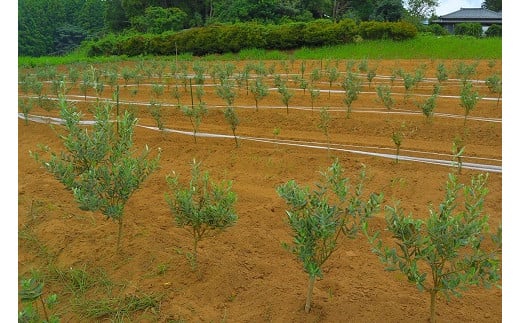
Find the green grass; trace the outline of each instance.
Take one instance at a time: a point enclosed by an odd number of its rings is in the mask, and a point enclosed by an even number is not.
[[[276,60],[299,59],[502,59],[502,38],[481,38],[453,36],[437,36],[426,34],[422,34],[411,40],[401,41],[380,40],[376,41],[362,41],[357,43],[317,48],[303,48],[288,52],[275,50],[253,49],[245,49],[236,54],[230,53],[219,55],[208,55],[201,58],[206,61],[225,60]],[[18,67],[32,67],[79,63],[99,63],[116,62],[126,60],[140,60],[153,57],[144,56],[132,57],[122,56],[88,57],[85,50],[80,50],[65,56],[25,57],[18,57]],[[176,56],[178,60],[191,61],[195,58],[191,54],[187,53]],[[175,56],[165,56],[158,59],[165,59],[171,62],[175,60]]]
[[[97,319],[110,318],[115,321],[122,321],[125,319],[131,319],[134,314],[142,311],[149,310],[153,313],[157,312],[161,297],[156,295],[151,295],[144,294],[142,295],[128,295],[124,297],[110,297],[92,300],[88,299],[77,299],[74,305],[85,317]]]
[[[311,49],[305,48],[294,51],[294,58],[299,59],[362,59],[366,58],[371,59],[501,59],[502,55],[502,38],[485,38],[479,39],[471,37],[446,36],[421,35],[413,39],[399,42],[387,40],[375,41],[363,41],[358,43]]]

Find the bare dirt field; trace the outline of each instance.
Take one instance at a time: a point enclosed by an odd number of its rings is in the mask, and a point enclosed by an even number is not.
[[[360,234],[356,239],[340,238],[337,249],[324,265],[324,276],[315,283],[311,313],[304,312],[308,277],[299,261],[281,245],[290,242],[292,238],[285,211],[288,207],[274,188],[292,179],[303,185],[313,186],[322,171],[337,157],[347,174],[355,183],[361,166],[365,164],[368,177],[365,192],[384,192],[384,206],[400,201],[402,207],[416,217],[426,218],[430,203],[437,208],[443,197],[448,174],[454,172],[452,146],[455,137],[465,136],[464,162],[495,167],[479,169],[463,168],[459,180],[468,185],[473,175],[489,173],[485,206],[492,232],[502,223],[502,105],[483,82],[489,75],[502,73],[501,60],[492,65],[485,61],[464,61],[468,64],[478,63],[472,81],[481,98],[464,125],[464,111],[460,104],[461,81],[455,76],[456,61],[416,60],[369,61],[369,66],[376,67],[376,76],[369,87],[365,73],[359,74],[364,83],[348,119],[341,84],[345,76],[345,61],[339,62],[338,70],[343,73],[330,87],[325,72],[319,82],[320,94],[312,107],[308,88],[304,94],[289,75],[287,84],[294,94],[287,109],[275,87],[260,102],[256,112],[253,96],[245,87],[238,88],[234,105],[240,121],[237,131],[238,148],[223,113],[226,102],[216,95],[211,78],[206,79],[204,97],[209,111],[200,124],[199,133],[223,134],[227,137],[198,137],[195,143],[190,121],[176,106],[177,101],[170,93],[172,81],[161,96],[154,93],[151,86],[158,78],[144,77],[137,92],[132,93],[133,81],[126,87],[119,76],[121,108],[135,111],[139,119],[135,132],[135,147],[139,152],[147,145],[153,150],[162,149],[160,166],[131,197],[125,208],[121,253],[116,253],[117,224],[99,213],[80,210],[71,193],[28,154],[45,144],[56,152],[64,148],[56,133],[62,127],[18,119],[18,274],[20,279],[35,273],[46,280],[44,294],[57,293],[59,304],[53,311],[65,322],[84,322],[117,319],[113,314],[100,318],[87,317],[87,311],[95,301],[155,294],[159,300],[156,306],[133,312],[124,321],[138,322],[427,322],[429,318],[429,294],[420,291],[400,273],[386,271],[364,236]],[[193,271],[186,256],[192,245],[191,233],[187,229],[176,227],[164,196],[169,192],[165,177],[173,171],[187,182],[190,175],[190,161],[197,159],[214,180],[232,179],[237,198],[236,209],[238,217],[236,225],[199,243],[199,275]],[[438,298],[437,322],[502,322],[502,291],[498,288],[487,289],[479,287],[466,290],[461,298]],[[426,76],[405,99],[402,79],[396,78],[392,85],[393,108],[389,110],[377,100],[376,85],[390,84],[392,72],[398,68],[412,74],[422,64]],[[441,61],[446,65],[450,79],[442,83],[432,122],[428,122],[416,103],[422,103],[431,95],[436,81],[436,68]],[[79,87],[80,79],[67,97],[91,119],[90,110],[97,94],[90,88],[86,102]],[[163,131],[142,126],[157,127],[149,106],[153,96],[162,106]],[[428,158],[426,162],[405,159],[395,162],[396,148],[391,136],[397,129],[404,133],[400,154],[404,158]],[[370,222],[370,228],[380,231],[390,241],[389,233],[385,231],[385,214],[382,210]],[[327,107],[331,118],[328,137],[318,127],[322,107]],[[59,117],[59,111],[35,107],[29,114]],[[325,69],[322,61],[307,61],[305,77],[315,68]],[[85,288],[70,286],[67,273],[85,273],[74,281]],[[291,74],[300,74],[301,61],[287,62]],[[190,92],[181,87],[181,104],[191,104]],[[112,91],[107,82],[99,100],[112,99]],[[287,78],[280,62],[266,62],[266,67],[274,63],[283,81]],[[50,83],[43,83],[51,99]],[[19,91],[20,98],[34,95]],[[238,71],[246,62],[235,62]],[[189,133],[170,132],[169,128]]]

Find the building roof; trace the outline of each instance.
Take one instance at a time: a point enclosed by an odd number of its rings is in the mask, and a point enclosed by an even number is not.
[[[502,13],[493,11],[483,8],[462,8],[459,10],[439,17],[440,20],[452,20],[467,19],[486,20],[490,19],[493,20],[502,19]]]

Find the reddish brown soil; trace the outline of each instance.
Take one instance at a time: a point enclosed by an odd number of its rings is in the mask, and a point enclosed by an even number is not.
[[[448,173],[454,171],[453,167],[403,161],[332,150],[280,145],[240,139],[238,149],[232,139],[200,138],[195,142],[192,136],[151,130],[139,127],[135,128],[135,144],[139,151],[146,145],[153,149],[162,148],[160,168],[147,179],[126,204],[122,242],[122,253],[116,254],[117,225],[99,213],[80,211],[69,191],[30,157],[29,151],[38,151],[38,144],[49,145],[55,152],[64,148],[50,125],[20,120],[18,126],[18,226],[19,234],[18,267],[19,279],[28,277],[33,270],[47,277],[45,293],[57,293],[59,301],[56,311],[64,322],[96,321],[83,316],[79,301],[147,294],[161,295],[160,306],[132,314],[128,321],[246,322],[427,322],[429,318],[429,294],[420,291],[399,272],[386,272],[363,235],[353,240],[341,238],[337,249],[324,265],[324,278],[316,281],[311,312],[306,315],[304,308],[308,277],[295,257],[281,247],[283,242],[291,242],[291,231],[285,216],[286,203],[276,194],[275,187],[291,179],[303,185],[311,185],[318,180],[320,171],[331,165],[332,157],[338,157],[349,178],[356,179],[362,164],[367,166],[368,181],[365,191],[384,192],[386,206],[399,200],[406,211],[423,218],[427,215],[430,202],[437,208],[442,199]],[[448,154],[432,158],[450,159],[453,139],[463,131],[463,119],[442,117],[441,113],[464,115],[458,98],[439,98],[432,123],[428,123],[413,102],[427,98],[412,96],[405,102],[403,96],[394,93],[396,104],[393,111],[412,110],[420,113],[412,115],[387,113],[385,107],[376,101],[375,85],[389,80],[376,78],[370,89],[366,83],[359,98],[353,103],[351,117],[347,119],[344,111],[331,111],[330,144],[347,144],[385,148],[371,151],[396,153],[390,133],[405,124],[401,155],[415,155],[408,149]],[[214,180],[231,179],[238,198],[236,209],[239,218],[236,225],[221,233],[202,240],[199,245],[200,276],[193,272],[184,253],[191,251],[192,239],[189,231],[175,226],[164,195],[168,190],[164,176],[174,171],[187,181],[191,162],[195,157]],[[234,104],[240,119],[236,135],[273,138],[273,129],[280,128],[278,138],[318,142],[327,147],[327,139],[318,127],[320,107],[345,108],[342,94],[322,92],[312,111],[295,108],[311,105],[310,96],[299,91],[290,101],[288,114],[276,90],[260,102],[260,110],[255,112],[253,97],[242,88]],[[437,316],[438,322],[500,322],[502,318],[502,292],[499,288],[487,289],[478,287],[466,290],[461,298],[438,298]],[[502,123],[468,119],[465,160],[474,157],[496,159],[495,165],[502,165]],[[83,269],[93,276],[102,271],[113,284],[111,292],[99,282],[83,295],[74,295],[64,283],[51,274],[53,267],[62,270]],[[209,86],[203,99],[210,106],[209,113],[203,120],[199,131],[232,135],[223,115],[223,109],[211,105],[225,106],[225,102],[214,94],[214,88]],[[489,215],[490,228],[494,231],[502,221],[502,173],[489,173],[485,210]],[[389,75],[396,66],[412,74],[421,63],[427,66],[426,76],[435,79],[435,68],[440,61],[377,61],[377,75]],[[191,131],[189,120],[177,108],[163,108],[165,128]],[[501,104],[493,100],[480,100],[469,117],[501,118]],[[136,96],[131,96],[121,79],[121,99],[149,103],[153,92],[142,84]],[[491,68],[482,60],[475,78],[483,80],[494,72],[501,73],[501,61]],[[140,125],[154,126],[155,122],[144,106],[137,106]],[[445,82],[441,95],[459,95],[459,81]],[[388,237],[384,229],[384,211],[371,220],[371,227]],[[460,181],[467,184],[478,171],[463,169]],[[413,93],[431,94],[432,84],[425,81]],[[480,96],[496,98],[481,82],[477,87]],[[35,108],[30,114],[58,116],[58,112]],[[177,101],[166,91],[158,100],[173,104]],[[452,78],[455,62],[445,61]],[[183,93],[182,104],[190,104],[189,92]],[[88,115],[90,104],[76,103]],[[306,74],[311,72],[311,63],[318,67],[320,62],[308,62]],[[300,62],[293,63],[293,73],[299,73]],[[102,97],[112,96],[107,84]],[[403,93],[397,82],[392,91]],[[321,89],[329,89],[325,77]],[[371,109],[379,109],[379,113],[363,113]],[[340,71],[344,71],[344,62],[340,62]],[[78,88],[68,94],[79,94]]]

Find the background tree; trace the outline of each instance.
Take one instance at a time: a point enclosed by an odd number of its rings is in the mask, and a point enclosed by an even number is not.
[[[188,16],[185,12],[178,8],[173,7],[171,8],[165,8],[152,6],[145,8],[144,15],[136,16],[131,18],[131,26],[140,32],[149,33],[154,33],[158,34],[167,31],[177,31],[182,29],[185,27]]]
[[[372,20],[395,22],[400,21],[404,16],[405,9],[404,8],[401,0],[384,0],[380,1],[377,1],[375,6],[373,15],[371,16]]]
[[[129,27],[130,27],[130,21],[126,14],[126,13],[122,5],[122,0],[106,0],[106,10],[104,18],[104,23],[108,31],[113,32],[120,32]]]
[[[502,0],[484,0],[482,4],[482,8],[485,8],[497,12],[502,10]]]
[[[102,0],[20,0],[18,3],[18,52],[20,56],[36,56],[60,54],[78,46],[82,40],[101,35],[104,29],[104,19],[106,2]]]
[[[439,6],[439,0],[403,0],[404,6],[408,13],[413,23],[419,24],[422,21],[431,17],[435,13],[435,9]]]

